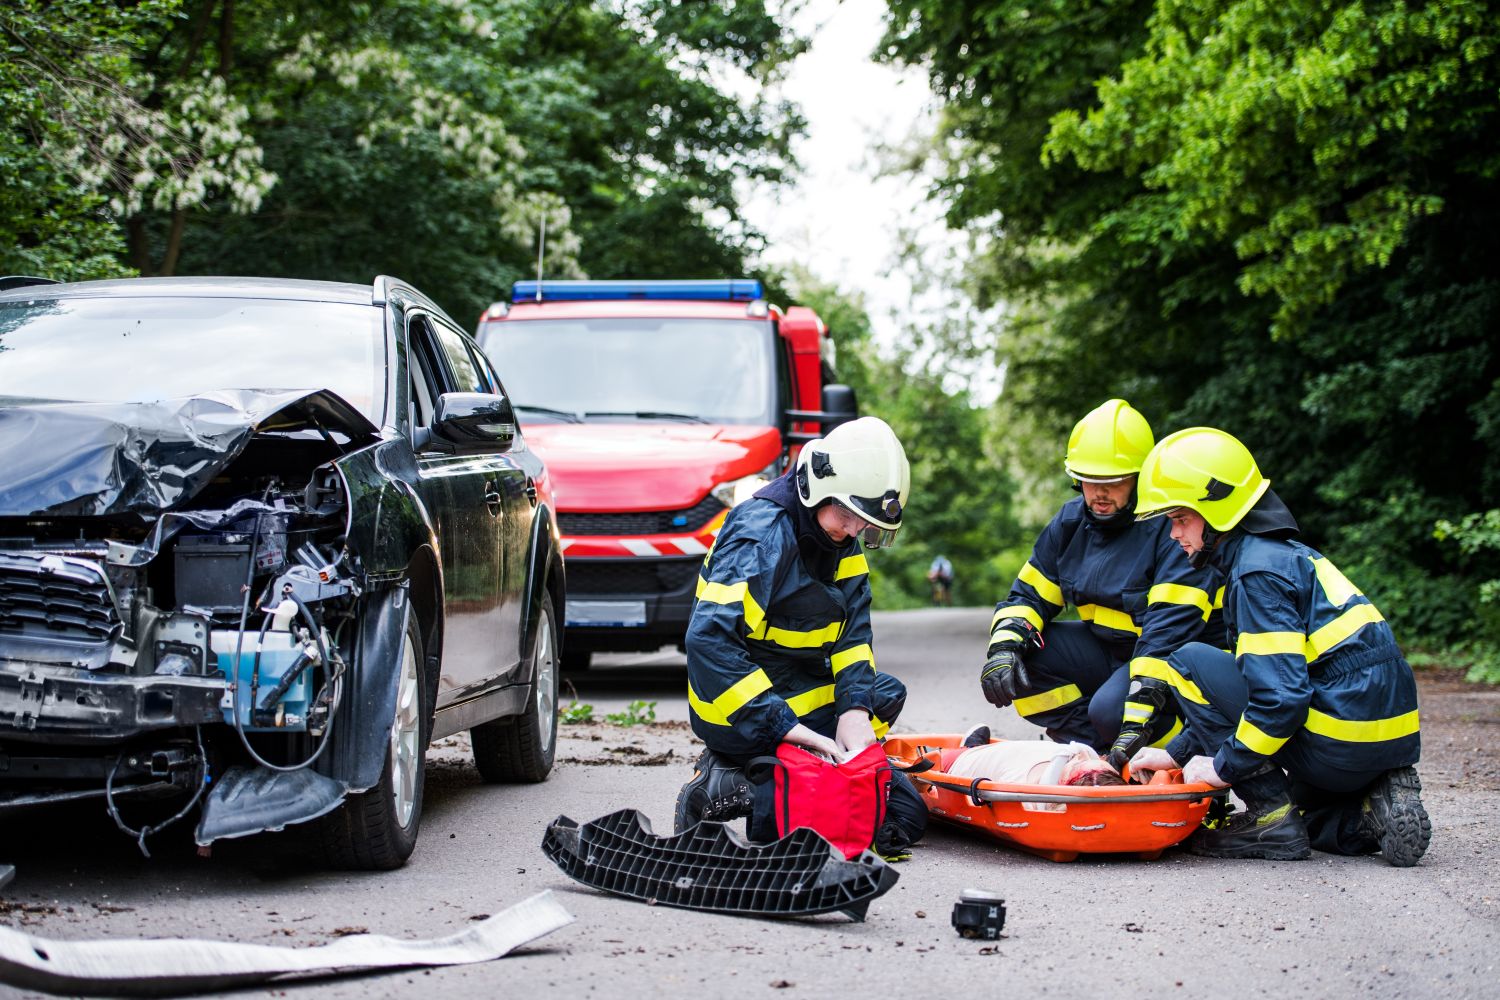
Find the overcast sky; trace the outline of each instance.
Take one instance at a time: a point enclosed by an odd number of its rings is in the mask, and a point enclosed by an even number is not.
[[[929,130],[933,101],[923,73],[876,62],[872,55],[883,33],[883,0],[811,0],[793,24],[799,33],[812,37],[811,50],[798,59],[781,89],[785,96],[799,105],[808,122],[808,135],[796,147],[802,174],[788,191],[747,190],[745,213],[768,237],[767,264],[800,264],[844,289],[864,291],[878,335],[884,339],[896,336],[890,313],[909,307],[910,285],[894,270],[898,229],[919,220],[936,220],[938,212],[923,199],[923,186],[906,178],[878,178],[875,146]]]

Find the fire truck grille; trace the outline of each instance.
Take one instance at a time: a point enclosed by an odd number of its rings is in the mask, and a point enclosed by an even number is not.
[[[567,564],[567,585],[570,596],[619,595],[646,595],[678,592],[694,587],[702,562],[701,558],[683,559],[616,561],[572,559]]]
[[[557,516],[561,533],[567,536],[607,535],[618,536],[661,534],[686,534],[696,532],[726,508],[711,493],[694,506],[686,509],[647,512],[583,513],[560,512]]]
[[[112,637],[119,622],[102,567],[89,561],[46,554],[0,553],[0,631],[11,634],[46,635],[93,641],[106,640]]]

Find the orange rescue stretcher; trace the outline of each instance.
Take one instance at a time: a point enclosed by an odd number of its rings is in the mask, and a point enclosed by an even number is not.
[[[919,734],[888,737],[884,745],[888,757],[907,771],[933,817],[975,829],[1025,851],[1058,862],[1074,861],[1081,853],[1128,853],[1142,860],[1153,860],[1191,834],[1200,824],[1213,798],[1228,793],[1203,783],[1183,784],[1180,770],[1157,771],[1148,783],[1101,787],[1002,783],[952,776],[941,769],[943,751],[961,748],[962,734]]]

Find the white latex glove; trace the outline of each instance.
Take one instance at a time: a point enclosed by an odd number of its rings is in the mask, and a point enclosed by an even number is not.
[[[1183,768],[1182,776],[1184,783],[1204,783],[1216,788],[1228,787],[1228,783],[1220,778],[1214,766],[1213,758],[1200,755],[1192,757]]]
[[[843,761],[844,755],[835,741],[819,734],[799,722],[783,736],[783,741],[800,746],[835,761]]]
[[[1145,747],[1138,751],[1130,761],[1131,772],[1142,771],[1153,771],[1173,769],[1181,767],[1163,748]]]
[[[853,756],[875,742],[876,739],[869,714],[863,709],[852,709],[840,715],[836,728],[836,741],[848,756]]]

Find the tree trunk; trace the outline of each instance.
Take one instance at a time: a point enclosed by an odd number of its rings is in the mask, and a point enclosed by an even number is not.
[[[152,263],[150,255],[147,227],[143,216],[136,215],[129,218],[126,223],[127,246],[130,263],[143,277],[153,276]]]
[[[220,18],[219,30],[218,56],[219,64],[218,75],[227,81],[233,65],[233,24],[234,0],[223,0]]]
[[[162,265],[158,273],[159,276],[173,276],[179,259],[183,232],[185,227],[186,209],[179,208],[173,211],[167,246]]]

